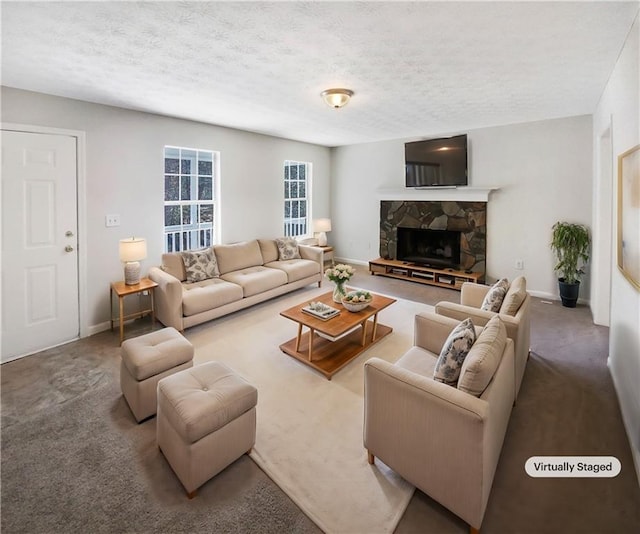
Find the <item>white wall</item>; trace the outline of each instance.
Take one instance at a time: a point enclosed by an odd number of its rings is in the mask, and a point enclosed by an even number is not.
[[[619,271],[617,264],[617,243],[615,238],[611,247],[603,239],[603,246],[596,250],[597,261],[609,261],[611,273],[611,300],[610,323],[609,364],[629,438],[639,480],[640,472],[640,294]],[[597,184],[614,203],[609,213],[610,219],[596,221],[604,232],[613,229],[613,236],[617,236],[617,179],[618,173],[617,156],[640,143],[640,21],[636,20],[634,25],[594,114],[594,144],[597,144],[599,135],[611,125],[614,160],[613,182]]]
[[[123,278],[122,267],[118,257],[118,240],[133,235],[147,238],[148,258],[142,262],[143,272],[160,263],[163,244],[163,146],[171,145],[219,151],[221,160],[221,241],[228,242],[264,237],[276,237],[283,234],[283,191],[282,168],[285,159],[313,162],[313,196],[312,215],[317,218],[330,216],[329,191],[330,152],[328,148],[247,132],[3,87],[2,92],[2,122],[15,123],[86,131],[86,198],[87,282],[88,318],[84,318],[91,332],[104,328],[109,318],[109,283]],[[105,228],[105,214],[120,214],[121,227]]]
[[[556,221],[563,220],[591,225],[592,193],[592,116],[580,116],[560,119],[449,133],[425,134],[424,138],[467,132],[469,148],[469,174],[471,187],[500,187],[489,198],[487,220],[487,276],[489,280],[505,277],[512,279],[522,273],[527,277],[528,289],[540,296],[558,297],[557,278],[553,271],[554,259],[549,247],[551,228]],[[389,141],[332,148],[332,207],[333,229],[330,238],[338,256],[362,263],[378,257],[380,188],[404,189],[404,143],[408,138]],[[580,295],[582,300],[589,300],[590,285],[588,272],[583,281]],[[515,259],[524,259],[524,271],[515,270]]]

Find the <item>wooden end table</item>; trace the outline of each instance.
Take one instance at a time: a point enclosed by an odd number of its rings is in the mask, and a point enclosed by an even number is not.
[[[312,300],[340,309],[340,314],[326,321],[303,312],[302,308],[308,301],[281,312],[280,315],[298,323],[297,336],[280,346],[281,350],[290,356],[317,370],[330,380],[333,375],[371,346],[392,332],[392,328],[378,323],[378,313],[395,302],[395,299],[372,293],[372,303],[366,308],[358,312],[350,312],[340,304],[333,301],[331,291]],[[303,334],[303,327],[307,327],[309,331]],[[368,329],[368,324],[372,322],[372,329]]]
[[[113,298],[114,292],[117,296],[119,301],[118,312],[120,339],[120,344],[122,344],[124,337],[124,321],[128,319],[140,317],[150,313],[152,317],[152,329],[155,324],[154,291],[158,284],[148,278],[142,278],[138,284],[132,285],[126,285],[124,281],[120,281],[111,283],[110,296],[110,325],[112,331],[114,326],[113,305]],[[124,316],[124,297],[135,294],[139,295],[145,291],[148,291],[150,295],[150,308]]]
[[[328,262],[334,263],[334,248],[331,246],[319,246],[318,244],[318,248],[321,248],[323,251],[323,258],[325,266]]]

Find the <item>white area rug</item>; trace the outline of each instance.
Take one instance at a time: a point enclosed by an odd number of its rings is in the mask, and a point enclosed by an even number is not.
[[[309,288],[188,330],[185,336],[196,346],[195,364],[213,360],[225,362],[258,388],[257,425],[257,441],[251,457],[320,528],[328,533],[393,533],[414,491],[413,487],[379,462],[372,466],[368,465],[363,442],[363,363],[373,355],[394,362],[412,345],[414,314],[432,309],[429,305],[401,300],[379,313],[379,321],[393,328],[393,332],[350,363],[329,381],[315,371],[280,351],[279,345],[296,335],[297,324],[278,315],[280,311],[313,298],[329,289],[326,283],[323,288]]]

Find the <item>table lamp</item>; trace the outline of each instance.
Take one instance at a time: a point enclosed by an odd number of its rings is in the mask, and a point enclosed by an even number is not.
[[[318,233],[318,246],[327,246],[327,239],[326,232],[331,231],[331,220],[327,218],[317,219],[313,222],[314,232]]]
[[[139,260],[145,259],[147,255],[146,239],[142,238],[137,238],[134,237],[120,240],[119,245],[119,250],[120,260],[125,263],[124,270],[126,285],[137,285],[140,281],[140,265]]]

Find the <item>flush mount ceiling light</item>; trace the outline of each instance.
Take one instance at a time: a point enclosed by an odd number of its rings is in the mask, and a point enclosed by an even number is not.
[[[321,95],[325,102],[330,106],[337,109],[342,107],[346,105],[349,101],[354,92],[350,90],[342,88],[335,88],[333,89],[328,89],[322,92]]]

